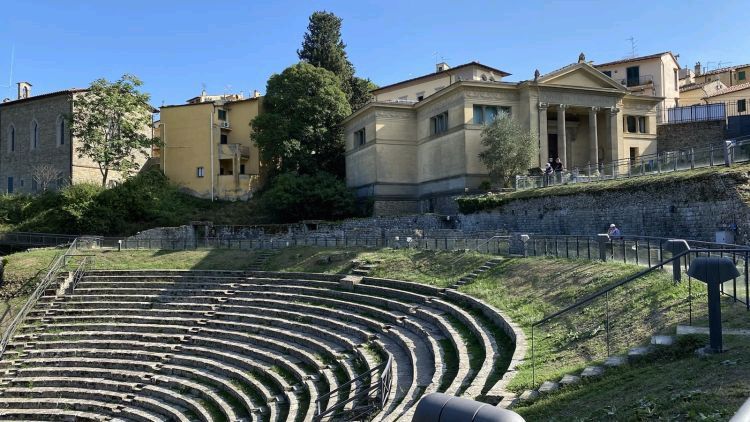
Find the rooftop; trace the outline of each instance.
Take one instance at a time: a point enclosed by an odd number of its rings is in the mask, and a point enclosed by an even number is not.
[[[708,98],[718,96],[737,91],[745,90],[746,89],[750,89],[750,82],[746,82],[748,83],[745,83],[725,88],[717,91],[711,94],[706,96],[705,98]]]
[[[706,71],[697,76],[699,76],[712,75],[722,73],[740,68],[750,67],[750,64],[742,64],[744,65],[731,66],[719,68],[710,71]]]
[[[34,95],[27,98],[17,99],[12,100],[8,101],[0,102],[0,106],[13,105],[34,100],[48,98],[61,95],[68,95],[76,93],[83,92],[87,91],[87,89],[75,88],[71,88],[69,89],[61,90],[38,95]]]
[[[475,61],[471,62],[467,63],[438,72],[434,72],[417,77],[384,86],[371,91],[372,93],[376,93],[401,85],[425,79],[429,79],[443,75],[448,75],[452,73],[456,70],[462,69],[471,66],[478,66],[504,77],[511,74],[499,69],[488,66]]]
[[[649,55],[630,58],[609,62],[599,64],[595,64],[594,67],[601,67],[621,64],[633,62],[649,60],[659,58],[667,54],[670,55],[675,62],[678,63],[677,59],[674,56],[671,51],[666,51],[662,52]]]

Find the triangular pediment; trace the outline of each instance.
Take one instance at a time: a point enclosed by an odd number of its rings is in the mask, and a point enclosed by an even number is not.
[[[593,89],[614,89],[620,91],[627,92],[626,88],[586,63],[578,63],[543,76],[539,79],[539,83],[545,85],[555,85],[573,87],[579,87]]]

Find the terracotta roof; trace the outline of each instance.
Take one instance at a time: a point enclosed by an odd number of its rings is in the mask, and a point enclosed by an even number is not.
[[[750,82],[746,82],[748,83],[745,83],[729,87],[716,91],[716,92],[705,97],[703,98],[708,98],[723,95],[729,93],[743,90],[748,89],[750,89]]]
[[[692,83],[681,86],[679,89],[680,92],[685,92],[701,88],[711,83],[716,82],[714,81],[706,81],[708,82],[698,83]]]
[[[39,95],[33,95],[27,98],[21,99],[17,99],[5,102],[0,102],[0,106],[13,105],[24,102],[31,101],[38,99],[48,98],[60,95],[68,95],[80,92],[84,92],[88,89],[71,88],[71,89],[56,91]]]
[[[658,58],[668,53],[673,58],[676,63],[678,61],[670,51],[662,52],[650,55],[631,58],[623,59],[615,61],[599,64],[594,65],[594,67],[601,67],[620,64],[639,61],[648,60]]]
[[[740,68],[750,67],[750,64],[742,64],[744,65],[730,66],[716,69],[709,71],[704,72],[697,76],[713,75],[716,74],[723,73],[732,70]]]
[[[178,104],[172,105],[164,105],[160,108],[165,108],[184,107],[188,106],[207,105],[212,104],[216,102],[222,100],[217,100],[215,101],[209,101],[193,103]],[[230,104],[258,100],[263,97],[261,96],[258,97],[252,97],[239,100],[224,101],[223,105],[224,104]]]
[[[447,75],[453,72],[452,71],[475,65],[497,73],[504,77],[511,75],[511,74],[496,68],[491,67],[474,61],[454,67],[452,67],[444,71],[432,73],[387,85],[373,90],[370,92],[375,93],[400,85],[405,84],[419,80],[424,79],[430,78],[442,75]]]

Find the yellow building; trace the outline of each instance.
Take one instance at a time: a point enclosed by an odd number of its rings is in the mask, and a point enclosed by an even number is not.
[[[695,83],[702,83],[714,81],[721,81],[725,86],[730,87],[743,84],[750,82],[750,64],[746,64],[735,66],[724,67],[708,71],[702,68],[700,61],[695,66],[694,74],[693,78]]]
[[[245,99],[239,94],[219,96],[207,96],[204,91],[201,96],[190,99],[187,104],[161,107],[159,126],[162,145],[158,153],[164,174],[187,192],[198,197],[229,200],[248,199],[257,188],[259,183],[260,166],[258,149],[250,139],[250,121],[259,114],[262,100],[256,90],[251,98]]]
[[[680,87],[680,106],[689,106],[699,104],[704,104],[704,98],[708,97],[728,87],[720,81],[713,81],[698,83],[690,83]]]
[[[750,82],[723,88],[703,97],[703,102],[713,104],[721,103],[725,104],[727,116],[735,116],[748,114],[748,107],[750,100]]]
[[[674,107],[679,105],[680,93],[679,87],[680,79],[679,74],[680,66],[676,58],[670,51],[650,55],[630,58],[593,65],[600,71],[626,87],[633,94],[664,98],[662,108]]]
[[[596,69],[581,56],[578,62],[533,79],[520,82],[506,82],[501,79],[509,73],[474,62],[451,68],[442,62],[433,73],[373,90],[375,100],[355,112],[344,120],[346,143],[346,183],[361,197],[373,197],[375,215],[421,212],[451,212],[452,197],[475,189],[488,178],[488,171],[478,159],[482,150],[480,135],[483,127],[501,113],[507,113],[527,130],[538,136],[539,153],[533,165],[539,166],[551,159],[559,157],[567,170],[595,170],[602,161],[622,160],[625,168],[628,159],[656,152],[656,109],[663,97],[631,94],[626,87]]]

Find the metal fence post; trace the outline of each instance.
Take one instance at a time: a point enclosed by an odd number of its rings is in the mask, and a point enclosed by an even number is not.
[[[608,234],[598,234],[597,236],[597,240],[599,244],[599,257],[601,261],[606,261],[607,259],[607,255],[606,246],[610,239]]]

